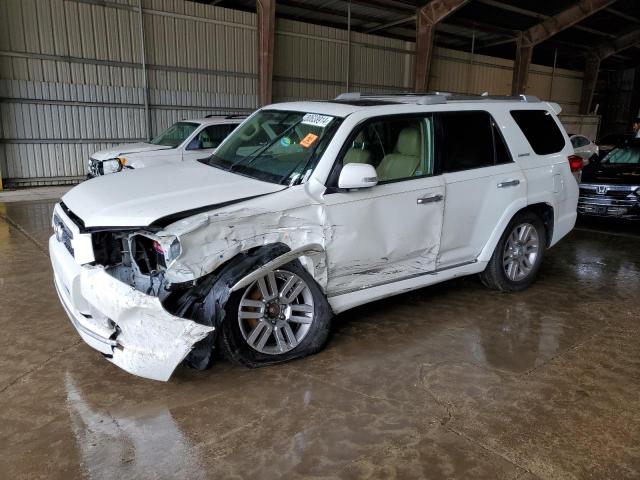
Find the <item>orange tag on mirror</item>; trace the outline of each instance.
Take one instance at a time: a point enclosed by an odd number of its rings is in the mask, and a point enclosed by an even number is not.
[[[308,133],[300,142],[300,145],[305,148],[308,148],[316,142],[318,138],[318,136],[312,133]]]

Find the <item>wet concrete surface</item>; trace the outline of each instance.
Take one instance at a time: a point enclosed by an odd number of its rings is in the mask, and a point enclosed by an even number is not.
[[[168,384],[144,380],[121,371],[80,341],[55,297],[46,249],[52,202],[0,204],[0,470],[3,478],[240,478],[434,478],[530,479],[535,478],[640,478],[640,322],[640,225],[624,222],[584,222],[546,256],[538,282],[526,292],[507,295],[485,290],[475,278],[464,278],[364,306],[337,317],[329,345],[321,354],[284,365],[254,370],[233,366],[220,359],[209,371],[200,372],[180,367]]]

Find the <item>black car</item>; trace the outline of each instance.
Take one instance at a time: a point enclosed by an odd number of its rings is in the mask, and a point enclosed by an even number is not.
[[[615,133],[605,135],[595,141],[599,148],[599,154],[600,158],[604,157],[614,148],[630,140],[634,139],[636,135],[633,133]]]
[[[592,163],[585,167],[582,173],[578,206],[578,213],[586,215],[592,215],[640,219],[640,139],[629,139],[609,152],[605,157]]]

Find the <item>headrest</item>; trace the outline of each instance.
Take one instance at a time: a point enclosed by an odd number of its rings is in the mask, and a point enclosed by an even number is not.
[[[399,134],[397,143],[395,149],[396,152],[404,155],[416,156],[420,156],[420,133],[418,129],[414,127],[405,127]]]

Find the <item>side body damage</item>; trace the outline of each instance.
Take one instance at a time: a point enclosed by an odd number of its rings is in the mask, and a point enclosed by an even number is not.
[[[512,101],[485,105],[510,138],[509,150],[496,165],[445,173],[437,150],[422,148],[421,137],[442,140],[442,133],[431,129],[433,115],[445,116],[459,105],[378,103],[371,107],[361,105],[298,103],[265,109],[261,130],[250,120],[220,147],[221,155],[182,165],[175,180],[164,167],[133,172],[118,179],[105,177],[87,182],[68,193],[54,211],[51,249],[57,289],[72,321],[82,338],[114,363],[135,374],[165,381],[182,360],[199,369],[209,366],[217,337],[225,354],[231,358],[244,358],[246,365],[274,363],[270,356],[294,358],[313,342],[310,324],[319,332],[328,332],[331,313],[459,276],[483,272],[511,220],[533,202],[551,208],[551,245],[571,229],[575,220],[574,191],[567,162],[568,147],[538,159],[511,117]],[[362,158],[366,143],[354,136],[358,130],[381,122],[368,123],[374,112],[377,118],[390,118],[385,143],[376,135],[368,141],[381,143],[375,152],[379,165],[400,160],[405,167],[418,158],[420,170],[397,179],[379,176],[371,163],[356,170],[367,173],[360,188],[341,185],[341,172],[355,171],[346,158]],[[325,127],[336,134],[321,155],[308,154],[312,145],[325,145],[319,136]],[[268,345],[263,331],[272,332],[279,351]],[[292,123],[278,134],[271,126]],[[494,125],[486,120],[493,148]],[[283,330],[292,353],[282,347]],[[291,316],[292,306],[306,314]],[[258,175],[258,165],[270,166]],[[547,111],[543,104],[530,108]],[[225,157],[225,144],[232,153]]]

